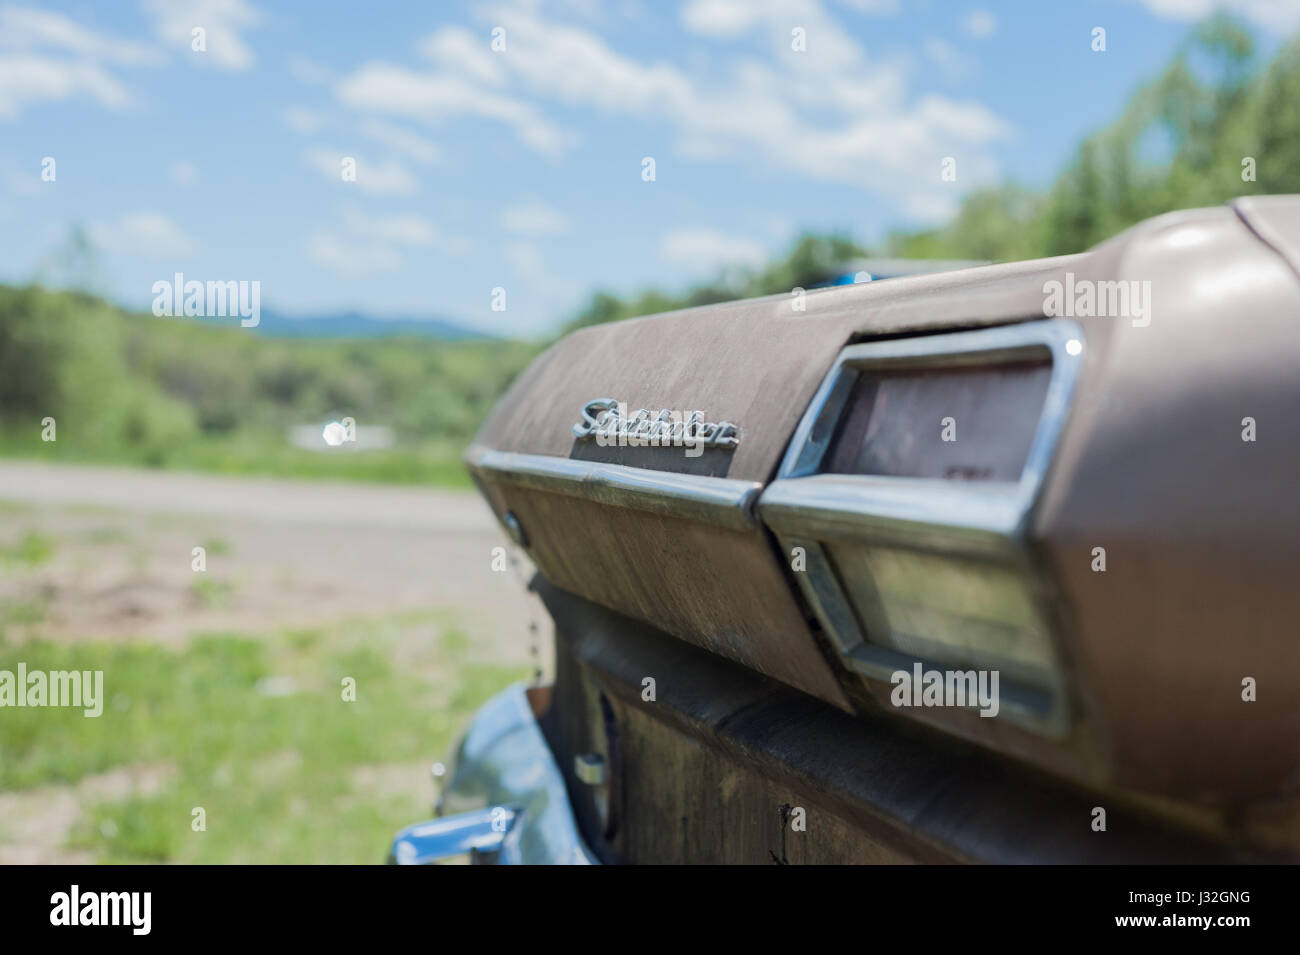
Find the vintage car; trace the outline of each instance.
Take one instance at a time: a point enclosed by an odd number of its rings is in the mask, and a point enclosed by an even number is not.
[[[468,469],[502,525],[538,570],[532,584],[555,621],[555,684],[512,688],[482,709],[457,748],[435,818],[397,834],[391,858],[406,864],[469,854],[477,862],[738,863],[1293,861],[1300,857],[1300,197],[1267,197],[1150,219],[1083,254],[787,293],[581,329],[555,344],[514,381],[467,451]]]

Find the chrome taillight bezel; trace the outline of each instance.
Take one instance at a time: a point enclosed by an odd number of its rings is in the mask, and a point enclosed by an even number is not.
[[[775,533],[787,555],[802,547],[804,569],[792,575],[847,668],[867,679],[888,682],[892,674],[915,664],[942,669],[948,661],[901,651],[872,636],[890,628],[883,601],[874,590],[874,581],[858,581],[851,598],[827,549],[849,547],[922,554],[1015,574],[1024,592],[1013,596],[1033,602],[1051,665],[1031,679],[1002,682],[1002,716],[1037,733],[1060,737],[1068,730],[1068,697],[1050,600],[1050,584],[1029,547],[1028,528],[1069,409],[1084,350],[1083,332],[1070,320],[1050,319],[962,332],[868,342],[844,348],[799,423],[775,479],[762,493],[758,507],[763,522]],[[1050,356],[1051,370],[1041,410],[1018,481],[960,482],[930,478],[822,473],[822,464],[860,375],[874,371],[925,370],[1040,358]]]

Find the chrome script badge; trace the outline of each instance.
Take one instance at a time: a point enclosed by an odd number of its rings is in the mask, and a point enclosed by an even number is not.
[[[701,411],[682,412],[665,409],[656,412],[642,408],[629,416],[626,403],[606,397],[588,402],[581,411],[581,419],[572,429],[578,440],[595,440],[600,446],[635,447],[683,447],[688,457],[697,457],[710,447],[732,450],[740,443],[740,428],[729,422],[708,422]]]

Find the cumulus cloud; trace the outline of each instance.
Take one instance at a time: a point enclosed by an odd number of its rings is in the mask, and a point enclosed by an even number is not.
[[[212,65],[224,70],[239,71],[251,68],[256,58],[242,35],[262,22],[262,14],[245,0],[143,0],[142,7],[152,19],[155,34],[169,48],[184,51],[202,65]],[[196,27],[205,30],[205,52],[191,52],[192,32]]]
[[[141,211],[126,214],[111,222],[94,222],[88,226],[87,233],[93,243],[109,253],[122,253],[158,259],[190,254],[196,247],[196,243],[165,213],[153,211]]]
[[[329,84],[333,78],[329,70],[309,58],[296,54],[288,59],[287,68],[291,76],[302,84],[310,86],[323,86]]]
[[[62,100],[84,95],[111,109],[122,109],[130,103],[130,97],[125,87],[109,72],[97,64],[86,62],[74,62],[36,55],[0,56],[0,119],[16,118],[27,107],[45,102]]]
[[[682,228],[665,233],[660,244],[661,257],[669,264],[702,272],[729,267],[752,267],[761,265],[768,257],[768,253],[761,242],[745,236],[729,235],[711,228]]]
[[[586,27],[556,22],[530,3],[488,8],[484,22],[506,28],[507,52],[492,53],[486,31],[477,34],[458,26],[443,27],[417,43],[424,67],[377,61],[361,65],[334,85],[339,102],[369,117],[403,117],[433,125],[469,116],[501,123],[537,152],[556,157],[577,141],[549,119],[542,107],[664,124],[678,153],[700,160],[757,162],[820,181],[839,183],[888,195],[910,213],[936,209],[936,196],[948,208],[961,190],[939,184],[939,164],[946,155],[963,158],[962,190],[996,171],[990,148],[1011,131],[995,113],[975,100],[912,93],[907,62],[869,57],[820,0],[690,0],[681,10],[686,31],[714,40],[745,41],[760,52],[719,56],[706,65],[643,60],[619,51]],[[927,51],[949,78],[967,75],[971,62],[947,43],[934,40]],[[791,23],[806,29],[808,53],[791,52]],[[893,4],[856,4],[857,12],[893,13]]]
[[[1286,34],[1300,28],[1300,0],[1138,0],[1152,13],[1160,17],[1184,21],[1200,20],[1217,10],[1224,10],[1238,15],[1269,31],[1279,34]]]
[[[288,107],[282,113],[285,125],[295,132],[306,135],[311,135],[320,130],[325,124],[324,118],[319,112],[303,107]]]
[[[705,37],[733,37],[741,35],[758,23],[762,15],[760,4],[743,2],[739,0],[693,0],[682,7],[682,24],[688,32]]]
[[[379,162],[373,162],[352,152],[326,147],[312,147],[306,151],[306,160],[326,178],[345,186],[352,186],[367,194],[377,196],[411,196],[419,190],[418,181],[400,161],[389,159]],[[355,160],[356,181],[346,181],[342,178],[343,162],[347,158]]]
[[[497,121],[513,129],[520,140],[542,153],[555,154],[563,149],[564,139],[559,130],[544,118],[540,111],[524,101],[489,90],[467,78],[447,72],[429,72],[381,62],[365,64],[336,84],[337,97],[344,105],[363,111],[417,119],[434,124],[461,117],[475,117]]]
[[[158,51],[137,42],[87,28],[58,13],[25,7],[7,6],[0,9],[0,93],[0,119],[16,119],[26,108],[50,102],[86,97],[111,110],[120,110],[132,103],[128,89],[117,73],[118,68],[155,64],[161,60]]]
[[[969,35],[979,40],[993,35],[997,29],[997,22],[995,16],[987,10],[978,9],[970,12],[964,20],[964,28]]]
[[[506,80],[506,74],[499,55],[492,51],[482,36],[462,27],[449,26],[421,40],[416,48],[427,58],[450,71],[470,76],[491,86],[503,86]]]
[[[546,275],[546,271],[542,254],[540,250],[535,244],[523,242],[507,244],[503,249],[506,259],[519,276],[526,281],[534,282],[544,279]]]
[[[360,126],[360,132],[369,138],[405,156],[415,162],[426,165],[434,163],[440,156],[439,148],[431,141],[410,130],[388,121],[378,118],[370,118],[363,121]]]
[[[901,12],[901,0],[840,0],[847,6],[861,13],[880,15],[893,15]]]
[[[157,63],[160,59],[158,51],[147,45],[115,36],[97,33],[59,13],[31,8],[7,6],[0,9],[0,47],[29,50],[42,49],[62,52],[92,61],[129,65]]]
[[[419,214],[407,213],[374,216],[366,214],[358,204],[352,204],[344,207],[343,218],[351,233],[359,237],[396,245],[431,246],[437,244],[446,244],[440,232],[432,222]]]
[[[362,277],[382,272],[399,270],[404,264],[402,248],[433,248],[446,253],[461,253],[469,247],[466,240],[445,235],[431,220],[417,213],[374,214],[367,211],[358,203],[348,203],[341,210],[342,228],[321,228],[312,232],[307,242],[307,255],[309,260],[336,270],[347,277]]]
[[[198,181],[198,169],[193,163],[186,160],[178,160],[171,165],[170,175],[174,183],[184,186],[192,185]]]
[[[927,57],[939,70],[944,77],[951,81],[960,81],[969,76],[977,67],[975,61],[958,50],[955,46],[943,39],[931,36],[926,38],[921,45]]]
[[[735,37],[766,21],[780,20],[786,25],[785,34],[787,38],[791,26],[807,27],[823,22],[826,16],[818,0],[689,0],[682,8],[682,22],[687,31],[701,36],[722,37]],[[840,0],[842,5],[854,13],[889,17],[901,11],[900,0]]]
[[[307,259],[347,277],[358,278],[382,272],[398,271],[402,265],[402,257],[397,251],[389,247],[342,236],[335,232],[323,229],[312,232],[307,245]]]

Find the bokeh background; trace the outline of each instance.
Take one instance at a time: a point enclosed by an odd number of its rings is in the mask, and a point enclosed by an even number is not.
[[[1248,194],[1300,192],[1300,1],[1119,0],[1062,4],[863,0],[632,2],[328,5],[250,0],[0,5],[0,669],[103,669],[107,698],[102,718],[59,709],[0,709],[0,862],[115,861],[201,862],[380,861],[392,831],[426,814],[436,785],[429,772],[475,707],[499,688],[547,669],[546,633],[519,557],[493,562],[505,541],[470,490],[459,458],[487,410],[533,355],[571,328],[666,310],[853,279],[865,259],[1010,260],[1080,251],[1149,216]],[[152,315],[152,284],[179,272],[198,280],[260,282],[262,323]],[[360,440],[330,446],[322,428],[350,416]],[[357,680],[356,702],[339,698],[345,677]],[[191,828],[194,807],[205,808],[207,831]],[[340,177],[343,158],[356,160],[355,182]],[[955,158],[956,180],[940,178],[944,159]]]

